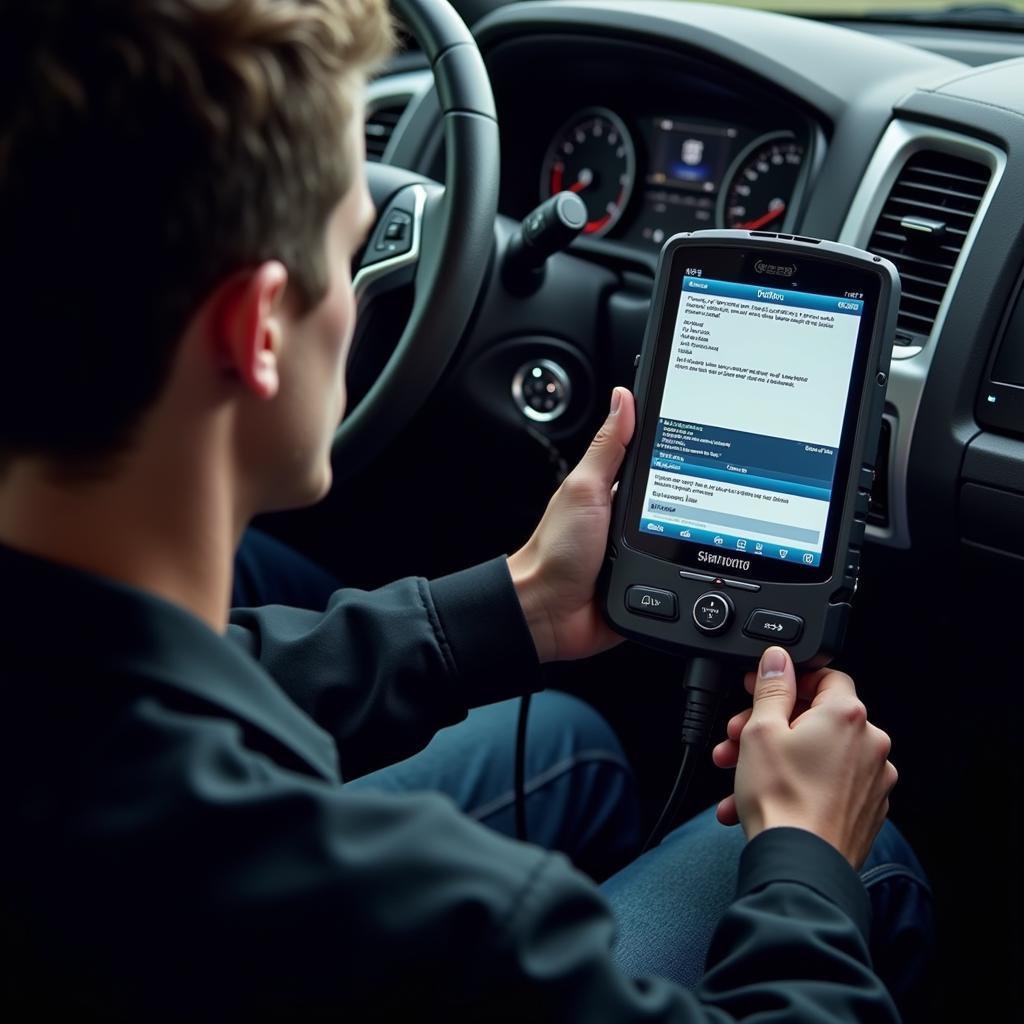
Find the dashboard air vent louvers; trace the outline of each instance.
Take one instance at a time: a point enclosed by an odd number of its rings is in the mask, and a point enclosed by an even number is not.
[[[899,270],[902,286],[896,341],[897,345],[923,345],[927,341],[956,263],[991,177],[991,171],[983,164],[937,151],[921,151],[910,157],[896,178],[867,246],[870,251],[891,260]]]
[[[407,100],[403,99],[399,102],[382,105],[367,113],[365,124],[366,156],[369,161],[380,162],[398,122],[404,112]]]

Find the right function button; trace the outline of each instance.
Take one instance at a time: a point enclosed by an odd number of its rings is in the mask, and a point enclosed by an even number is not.
[[[742,631],[747,635],[754,638],[787,643],[795,642],[801,635],[804,623],[800,617],[766,609],[756,609],[749,617]]]

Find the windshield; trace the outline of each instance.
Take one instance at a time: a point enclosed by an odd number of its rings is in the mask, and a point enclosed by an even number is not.
[[[709,1],[795,14],[802,14],[839,19],[846,18],[924,22],[937,24],[952,23],[963,25],[975,24],[987,27],[1005,27],[1020,28],[1024,22],[1024,0],[1006,0],[1000,3],[952,3],[948,0],[711,0]]]

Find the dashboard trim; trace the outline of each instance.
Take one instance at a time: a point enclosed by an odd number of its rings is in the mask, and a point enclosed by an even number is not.
[[[907,92],[913,76],[916,85],[945,81],[964,68],[964,64],[886,39],[814,21],[746,7],[700,3],[680,3],[675,0],[635,0],[625,5],[619,0],[550,0],[544,3],[517,3],[495,9],[473,27],[485,56],[495,45],[512,37],[571,32],[649,43],[687,55],[697,54],[717,60],[787,96],[813,118],[824,117],[833,123],[847,112],[851,96],[858,96],[871,81],[883,83],[892,77],[892,68],[901,68],[893,87],[892,103]]]
[[[1006,166],[1006,154],[995,146],[977,139],[940,128],[905,120],[893,120],[882,137],[868,165],[839,235],[839,241],[865,249],[894,181],[908,159],[917,152],[927,150],[968,158],[985,164],[991,170],[991,178],[957,260],[926,344],[894,352],[886,398],[893,430],[889,467],[889,526],[870,525],[866,532],[870,540],[893,547],[908,549],[911,545],[908,497],[908,481],[911,444],[929,369],[966,263],[986,216]]]

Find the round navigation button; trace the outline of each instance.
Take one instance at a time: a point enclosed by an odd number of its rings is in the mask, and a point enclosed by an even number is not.
[[[714,591],[703,594],[694,604],[692,616],[696,627],[705,634],[717,634],[723,632],[729,625],[732,619],[734,610],[732,601],[726,594]]]

